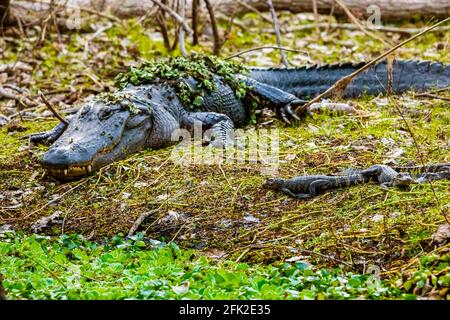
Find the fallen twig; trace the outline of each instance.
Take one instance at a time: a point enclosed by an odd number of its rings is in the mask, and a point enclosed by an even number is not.
[[[335,0],[335,2],[339,5],[349,18],[358,28],[360,30],[365,34],[370,37],[378,41],[379,40],[384,44],[390,46],[392,46],[392,44],[387,42],[382,38],[378,36],[375,35],[366,29],[360,22],[353,14],[343,2],[339,0]]]
[[[26,107],[31,107],[35,106],[34,102],[29,99],[26,97],[22,97],[19,95],[13,93],[13,92],[6,90],[2,87],[0,87],[0,97],[4,97],[8,99],[14,100]]]
[[[431,98],[438,99],[446,101],[450,101],[450,98],[441,96],[435,94],[429,93],[423,93],[419,95],[413,95],[416,97],[426,97]]]
[[[142,213],[136,220],[133,224],[128,233],[128,237],[132,236],[137,230],[146,218],[156,213],[159,209],[153,209],[153,210]]]
[[[324,23],[312,24],[308,24],[286,28],[281,30],[283,33],[304,31],[314,29],[318,26],[321,28],[329,27],[332,29],[338,29],[354,31],[360,29],[359,27],[353,24],[349,23],[332,23],[322,22]],[[375,31],[392,33],[396,33],[408,35],[412,35],[423,31],[423,29],[415,28],[405,28],[388,26],[378,25],[374,25],[365,29],[371,31]],[[445,32],[450,30],[450,26],[443,26],[429,31],[432,32]],[[274,29],[262,29],[261,31],[264,33],[275,33]]]
[[[225,58],[225,60],[231,59],[236,57],[240,56],[249,52],[261,50],[266,49],[277,49],[283,51],[293,52],[300,53],[307,55],[309,58],[309,56],[308,52],[301,50],[300,50],[289,48],[270,45],[269,45],[267,46],[261,46],[248,49],[241,51]]]
[[[44,209],[51,204],[61,199],[66,195],[80,186],[89,180],[86,178],[79,183],[62,194],[58,197],[56,197],[53,199],[49,201],[44,205],[21,218],[25,220],[30,217]]]
[[[49,101],[46,98],[42,92],[39,92],[39,95],[41,99],[44,103],[58,120],[59,120],[66,125],[70,124],[69,123],[67,120],[60,115],[59,114],[53,107]]]
[[[388,50],[349,75],[343,77],[339,80],[333,85],[324,92],[311,100],[307,103],[296,108],[295,113],[299,114],[309,107],[310,105],[319,101],[323,98],[328,96],[338,90],[342,92],[353,79],[357,75],[361,73],[366,70],[379,61],[386,57],[399,48],[412,41],[433,29],[446,22],[450,21],[450,17],[439,22],[417,34]]]

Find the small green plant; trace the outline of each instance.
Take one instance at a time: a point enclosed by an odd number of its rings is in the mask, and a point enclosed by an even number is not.
[[[120,103],[122,106],[133,114],[136,114],[140,112],[134,103],[130,98],[131,98],[130,94],[125,92],[112,92],[114,93],[107,92],[103,92],[98,95],[97,95],[95,99],[104,103],[107,105],[112,105]]]
[[[287,263],[279,263],[275,265],[252,265],[230,261],[214,262],[192,250],[183,250],[173,243],[166,244],[158,241],[146,239],[142,233],[126,238],[118,236],[105,240],[103,244],[88,241],[79,235],[65,235],[53,238],[36,235],[27,236],[21,233],[10,232],[0,235],[0,272],[4,278],[3,284],[10,299],[18,299],[193,299],[354,299],[362,296],[375,299],[400,296],[399,290],[390,287],[380,281],[373,281],[370,276],[353,274],[337,268],[332,270],[315,269],[305,262]]]
[[[256,99],[252,94],[245,82],[236,78],[237,74],[245,75],[249,72],[247,68],[240,64],[217,58],[217,57],[197,54],[199,55],[193,55],[188,58],[182,57],[171,57],[155,61],[147,61],[138,67],[131,67],[128,72],[118,74],[116,77],[116,85],[122,89],[131,84],[136,85],[152,83],[163,81],[172,83],[176,88],[178,99],[189,109],[193,111],[198,109],[202,106],[204,94],[214,92],[217,88],[217,77],[219,77],[229,85],[234,91],[237,98],[245,100],[252,106],[249,117],[250,121],[254,121],[254,114]],[[192,79],[196,81],[195,87],[190,84],[186,79]]]

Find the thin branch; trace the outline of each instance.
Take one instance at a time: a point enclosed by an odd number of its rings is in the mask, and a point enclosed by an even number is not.
[[[319,16],[317,6],[317,0],[312,0],[313,6],[313,12],[315,21],[316,31],[318,38],[320,39],[321,36],[319,24]]]
[[[403,34],[408,35],[412,35],[422,31],[424,29],[414,28],[404,28],[389,26],[375,25],[368,28],[366,30],[374,31]],[[360,28],[354,24],[348,23],[341,24],[337,23],[319,23],[318,25],[320,28],[329,27],[332,29],[340,29],[353,31],[356,30],[360,30]],[[286,28],[281,31],[285,33],[292,32],[296,32],[310,30],[316,28],[316,23],[313,24],[309,24],[291,27]],[[450,30],[450,26],[442,26],[444,27],[437,28],[429,32],[446,32]],[[264,33],[275,33],[273,29],[262,29],[261,31]]]
[[[301,53],[306,55],[309,56],[308,52],[300,50],[284,47],[269,45],[267,46],[261,46],[248,49],[244,50],[229,56],[224,59],[226,60],[231,59],[245,54],[249,52],[262,50],[265,49],[276,49],[281,51],[285,51],[292,52]]]
[[[338,0],[335,0],[336,2],[343,10],[350,19],[363,33],[372,38],[376,40],[380,40],[384,45],[391,46],[392,44],[387,42],[381,37],[375,35],[367,30],[353,14],[342,1]]]
[[[352,81],[354,77],[363,72],[369,68],[401,47],[421,36],[426,33],[434,29],[440,25],[450,21],[450,17],[439,22],[417,34],[388,50],[349,75],[343,77],[339,80],[333,85],[324,92],[311,100],[307,103],[296,108],[295,113],[299,114],[308,108],[310,105],[319,101],[323,98],[338,90],[345,90],[348,84]]]
[[[42,92],[39,92],[39,95],[44,104],[46,105],[56,118],[66,125],[66,126],[69,125],[69,122],[58,113],[51,104],[46,98]]]
[[[273,22],[275,31],[276,33],[276,39],[278,47],[281,48],[281,40],[280,27],[278,19],[275,10],[273,6],[272,0],[266,0],[267,5],[268,5]],[[280,49],[280,53],[281,55],[282,61],[286,68],[290,66],[288,62],[284,51]]]
[[[103,17],[115,22],[122,23],[122,20],[117,17],[108,14],[97,10],[92,8],[81,6],[75,4],[71,4],[66,1],[61,7],[72,8],[87,12],[88,13],[94,14],[100,17]],[[44,1],[40,0],[40,4],[45,4],[49,6],[53,6],[52,1]],[[13,3],[16,5],[20,6],[20,4]]]
[[[169,7],[158,0],[152,0],[152,2],[159,6],[161,9],[169,13],[177,22],[184,30],[188,35],[192,34],[192,30],[190,28],[186,23],[184,19],[177,13]]]
[[[272,24],[272,20],[271,19],[267,17],[254,7],[245,2],[241,0],[236,0],[236,2],[240,5],[257,14],[263,20],[267,22]]]
[[[158,24],[159,25],[161,34],[162,34],[164,45],[169,51],[171,47],[170,44],[170,40],[165,19],[165,17],[161,14],[162,15],[158,15],[156,19]]]
[[[229,38],[229,37],[231,33],[234,21],[235,15],[234,10],[230,18],[227,23],[227,27],[223,34],[223,40],[221,40],[220,46],[222,47]]]
[[[199,42],[198,37],[198,12],[200,8],[200,0],[193,0],[192,3],[192,14],[191,12],[192,19],[193,39],[193,45],[198,45]]]
[[[450,87],[446,87],[444,88],[443,88],[432,90],[428,92],[424,93],[419,93],[415,94],[416,97],[420,97],[420,96],[428,94],[434,94],[449,90],[450,90]]]
[[[210,17],[211,26],[212,26],[213,36],[214,42],[213,53],[217,56],[220,50],[221,44],[219,33],[217,26],[217,23],[215,17],[213,8],[209,0],[204,0],[206,6]]]
[[[416,97],[426,97],[436,99],[447,101],[450,101],[450,98],[441,96],[435,94],[427,93],[423,93],[419,95],[413,95]]]
[[[179,44],[181,53],[184,57],[188,56],[188,54],[185,45],[185,30],[182,28],[181,27],[178,34],[179,38]],[[184,22],[185,18],[185,12],[186,0],[179,0],[181,1],[180,8],[180,13],[183,20]]]

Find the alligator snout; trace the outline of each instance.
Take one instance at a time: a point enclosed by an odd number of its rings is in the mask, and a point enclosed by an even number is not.
[[[41,162],[42,166],[47,169],[52,176],[58,177],[64,179],[69,179],[88,174],[92,171],[92,163],[91,165],[92,158],[87,149],[80,147],[67,146],[69,147],[59,147],[51,148],[45,153]]]

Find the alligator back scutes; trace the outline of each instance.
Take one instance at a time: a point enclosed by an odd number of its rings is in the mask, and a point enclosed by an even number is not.
[[[250,76],[257,81],[270,85],[295,95],[299,98],[312,98],[323,92],[341,78],[350,74],[362,67],[366,63],[363,62],[359,63],[346,63],[317,66],[318,65],[295,68],[290,68],[278,69],[270,68],[264,69],[260,68],[252,69]],[[418,92],[435,88],[444,88],[450,86],[450,65],[430,61],[396,60],[393,65],[393,93],[401,93],[410,90]],[[386,92],[388,79],[388,69],[386,61],[382,61],[367,69],[366,71],[356,76],[345,92],[343,97],[355,97],[366,93],[374,95]]]

